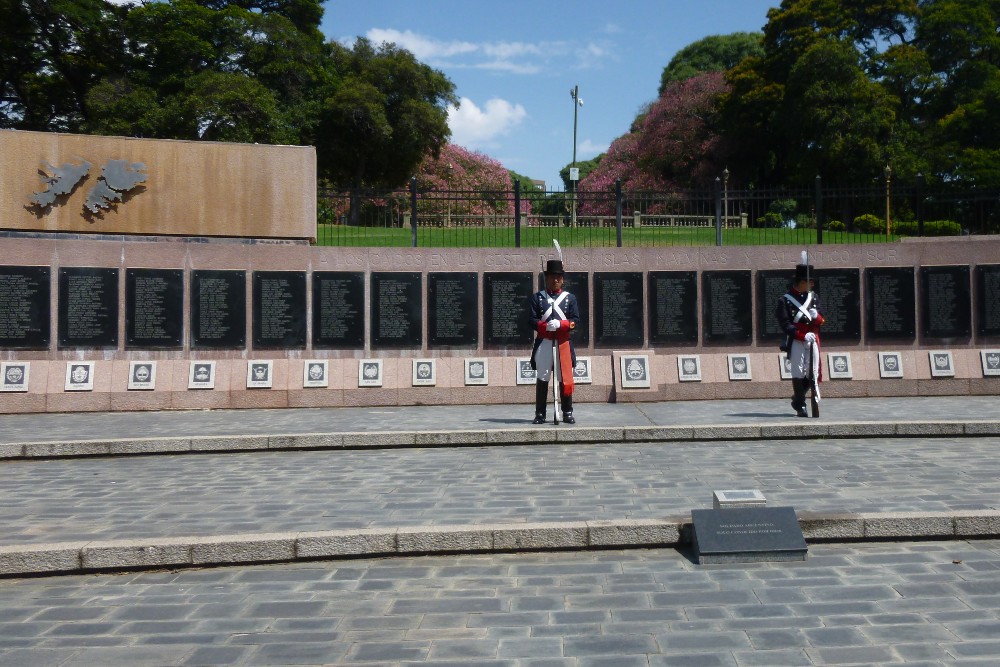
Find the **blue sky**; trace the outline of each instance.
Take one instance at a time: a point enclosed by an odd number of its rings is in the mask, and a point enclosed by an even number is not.
[[[445,73],[454,84],[462,105],[448,114],[453,143],[493,156],[510,169],[560,188],[559,170],[572,161],[574,108],[569,92],[576,84],[584,104],[577,109],[577,160],[589,159],[604,151],[615,138],[625,133],[639,110],[655,98],[662,70],[680,48],[709,35],[762,30],[769,7],[780,5],[780,0],[622,0],[618,1],[566,0],[327,0],[321,28],[327,38],[350,44],[359,35],[377,42],[392,42],[414,53],[419,60]]]

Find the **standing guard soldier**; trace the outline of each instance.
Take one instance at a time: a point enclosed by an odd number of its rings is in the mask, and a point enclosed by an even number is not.
[[[805,407],[806,392],[811,388],[813,392],[813,404],[814,416],[818,416],[819,389],[818,385],[821,375],[821,368],[819,328],[825,321],[819,310],[819,298],[813,290],[813,267],[808,264],[808,255],[804,250],[801,264],[796,265],[795,277],[791,287],[777,302],[775,312],[776,317],[785,336],[780,349],[788,354],[792,376],[793,394],[791,405],[798,417],[808,417]]]
[[[563,261],[548,260],[544,273],[545,288],[532,296],[530,303],[530,322],[536,334],[531,357],[531,367],[536,369],[535,424],[545,423],[550,375],[553,371],[554,353],[553,348],[557,348],[559,373],[561,409],[565,423],[574,424],[572,397],[574,385],[573,376],[576,360],[575,348],[571,339],[571,334],[579,322],[579,310],[576,297],[563,289],[564,277]]]

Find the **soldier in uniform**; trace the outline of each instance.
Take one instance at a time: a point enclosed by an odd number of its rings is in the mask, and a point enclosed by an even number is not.
[[[572,401],[573,387],[573,371],[576,361],[575,349],[570,336],[579,321],[579,310],[575,296],[563,290],[564,276],[563,262],[559,260],[549,260],[544,271],[545,289],[533,294],[529,305],[531,324],[536,334],[531,357],[531,367],[536,370],[535,424],[544,424],[548,398],[549,380],[553,370],[553,354],[558,353],[561,385],[560,398],[564,421],[569,424],[575,424]]]
[[[807,417],[805,406],[806,394],[814,381],[818,383],[821,375],[819,328],[824,322],[816,293],[812,291],[814,284],[812,278],[813,268],[804,261],[797,265],[794,279],[790,290],[780,298],[776,304],[775,315],[785,336],[781,349],[787,352],[791,368],[793,391],[791,405],[798,417]]]

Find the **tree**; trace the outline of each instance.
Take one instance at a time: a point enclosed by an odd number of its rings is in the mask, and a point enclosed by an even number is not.
[[[512,190],[511,175],[498,160],[448,142],[437,155],[429,154],[421,163],[416,174],[418,191],[462,191],[469,195],[453,200],[447,200],[447,214],[456,216],[479,215],[513,215],[513,201],[506,195]],[[445,200],[429,200],[428,204],[439,214],[445,214]]]
[[[603,153],[588,160],[578,160],[575,165],[579,172],[579,181],[584,180],[592,171],[598,167],[604,156]],[[560,171],[560,176],[564,186],[565,190],[570,191],[573,186],[570,180],[570,170],[573,166],[572,162],[563,167]]]
[[[328,87],[323,99],[316,139],[320,172],[338,184],[353,187],[396,187],[404,184],[427,154],[436,157],[447,142],[450,132],[447,122],[447,105],[458,105],[453,84],[440,72],[418,62],[411,53],[392,44],[384,44],[376,48],[367,39],[359,38],[352,49],[331,44],[336,82]]]
[[[731,69],[746,58],[752,56],[759,56],[763,54],[762,33],[738,32],[727,35],[716,35],[707,37],[692,43],[678,51],[662,72],[658,95],[662,95],[670,83],[687,79],[706,72],[724,72]]]

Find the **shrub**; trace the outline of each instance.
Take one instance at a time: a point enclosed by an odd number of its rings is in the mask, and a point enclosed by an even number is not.
[[[841,232],[846,230],[844,223],[838,220],[831,220],[827,223],[826,228],[830,231]]]
[[[762,228],[779,228],[783,226],[784,220],[780,214],[773,212],[769,212],[756,219],[755,227]]]
[[[854,229],[862,233],[871,234],[885,233],[885,220],[878,217],[872,214],[864,214],[854,218],[853,223]]]
[[[962,229],[960,224],[954,221],[948,220],[940,220],[936,221],[925,221],[923,228],[923,235],[928,237],[945,236],[958,236],[962,234]],[[918,223],[915,221],[900,221],[893,223],[892,228],[893,233],[902,236],[919,236]]]

